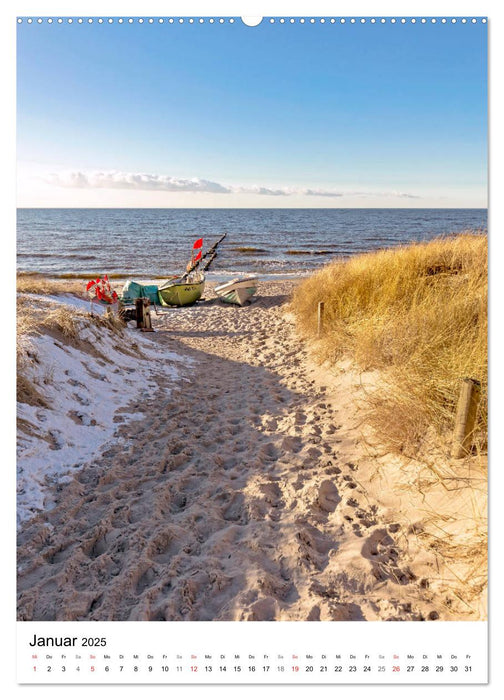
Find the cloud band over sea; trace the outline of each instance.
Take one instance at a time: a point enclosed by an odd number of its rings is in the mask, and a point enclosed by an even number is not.
[[[365,197],[370,196],[377,197],[392,197],[414,199],[420,198],[418,195],[395,191],[374,192],[354,191],[342,191],[325,189],[286,187],[274,188],[256,185],[248,186],[224,185],[220,183],[200,178],[181,178],[165,175],[142,173],[131,173],[115,171],[99,171],[93,172],[69,171],[67,172],[53,173],[42,179],[49,184],[59,187],[85,189],[113,189],[181,193],[186,192],[220,194],[245,194],[284,197],[298,195],[333,198],[348,196]]]

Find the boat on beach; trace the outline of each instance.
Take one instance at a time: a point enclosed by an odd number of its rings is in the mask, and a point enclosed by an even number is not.
[[[189,306],[197,302],[202,296],[205,286],[205,273],[217,256],[217,248],[227,235],[223,234],[203,255],[202,251],[203,237],[196,240],[193,247],[190,261],[184,274],[170,277],[160,285],[148,285],[128,280],[124,286],[121,299],[123,304],[133,304],[136,298],[146,297],[154,304],[158,303],[162,306]],[[203,269],[198,269],[201,263]]]
[[[205,276],[203,272],[193,272],[185,278],[179,277],[167,280],[163,285],[159,286],[157,291],[160,305],[164,306],[188,306],[193,304],[200,299],[203,293],[205,285]]]
[[[236,278],[228,282],[215,287],[215,292],[217,295],[223,302],[244,306],[250,298],[254,295],[257,290],[258,281],[257,277],[245,277],[243,278]]]
[[[180,277],[171,278],[166,282],[158,287],[158,295],[161,305],[166,306],[186,306],[191,305],[200,299],[203,293],[205,285],[205,271],[207,271],[217,255],[217,250],[219,245],[226,236],[226,232],[202,255],[203,238],[199,238],[194,244],[191,259],[187,267],[187,271]],[[197,269],[206,258],[201,270]]]

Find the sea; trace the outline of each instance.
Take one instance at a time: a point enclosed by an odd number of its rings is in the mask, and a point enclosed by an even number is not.
[[[157,279],[185,271],[195,240],[203,236],[203,253],[223,235],[227,234],[208,273],[209,280],[222,281],[244,274],[258,274],[264,279],[308,274],[327,263],[361,253],[458,233],[469,229],[487,232],[487,209],[227,209],[118,209],[77,209],[23,208],[17,210],[17,270],[65,278],[108,274],[109,278],[128,278]]]

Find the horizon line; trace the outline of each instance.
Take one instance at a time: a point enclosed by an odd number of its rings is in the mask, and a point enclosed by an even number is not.
[[[187,210],[226,210],[230,211],[239,210],[269,210],[273,211],[292,210],[311,210],[315,211],[332,210],[363,210],[367,209],[394,210],[456,210],[473,209],[488,210],[488,205],[486,206],[470,206],[458,207],[454,206],[446,207],[377,207],[373,206],[369,207],[267,207],[188,207],[172,206],[162,207],[158,206],[154,207],[132,206],[25,206],[16,206],[16,210],[31,209],[85,209],[96,210],[101,209],[105,210],[126,209],[139,210],[137,209],[154,210],[174,209]]]

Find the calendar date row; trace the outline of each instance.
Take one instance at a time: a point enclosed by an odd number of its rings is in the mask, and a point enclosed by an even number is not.
[[[157,672],[168,673],[261,673],[360,673],[384,672],[401,673],[446,673],[471,673],[473,669],[468,665],[408,665],[404,666],[396,665],[379,665],[375,666],[367,665],[360,666],[356,665],[264,665],[260,666],[252,665],[221,665],[215,666],[209,665],[173,666],[163,665],[159,666],[149,665],[145,666],[124,664],[100,666],[99,665],[82,665],[73,666],[67,665],[47,665],[33,666],[33,671],[53,673],[72,671],[88,673],[105,672],[116,672],[153,673]]]

